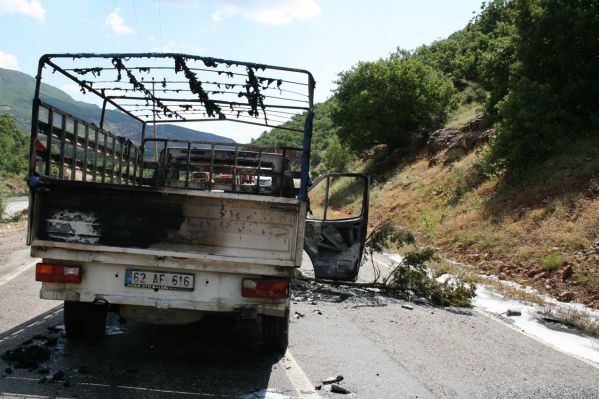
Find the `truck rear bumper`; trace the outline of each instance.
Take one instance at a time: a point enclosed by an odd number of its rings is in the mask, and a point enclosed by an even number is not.
[[[86,302],[106,302],[110,304],[152,307],[159,309],[183,309],[207,312],[238,312],[243,308],[255,310],[256,313],[274,316],[283,316],[289,305],[289,298],[257,298],[243,297],[241,291],[243,278],[276,277],[290,280],[293,274],[294,267],[271,267],[267,269],[263,264],[254,269],[249,263],[242,266],[219,267],[220,271],[213,271],[213,265],[199,265],[179,259],[177,264],[154,259],[155,263],[167,263],[167,265],[140,264],[140,258],[136,265],[130,258],[128,264],[97,262],[93,254],[88,254],[89,262],[73,261],[73,256],[67,256],[68,264],[81,266],[81,284],[43,283],[40,293],[41,299],[77,301]],[[194,288],[189,290],[132,287],[126,285],[127,269],[164,273],[179,273],[192,274],[194,278]],[[41,250],[32,248],[32,253],[57,254],[50,248]],[[44,257],[44,262],[62,264],[66,262]],[[266,270],[271,273],[259,273]]]
[[[240,302],[230,301],[226,301],[222,299],[211,302],[199,300],[187,300],[158,298],[121,295],[110,293],[104,293],[96,291],[91,292],[84,290],[60,287],[54,286],[59,284],[44,283],[40,292],[40,298],[52,300],[62,300],[88,302],[101,301],[105,301],[110,304],[140,306],[153,307],[159,309],[178,309],[195,310],[205,312],[210,312],[229,313],[238,312],[243,308],[250,308],[255,309],[257,314],[260,314],[283,317],[288,306],[288,300],[273,299],[269,300],[256,300]]]

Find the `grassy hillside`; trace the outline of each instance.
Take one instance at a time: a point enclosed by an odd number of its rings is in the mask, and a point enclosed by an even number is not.
[[[27,132],[30,130],[32,101],[35,88],[35,79],[28,75],[17,71],[0,68],[0,114],[7,114],[15,120],[20,129]],[[41,94],[42,99],[64,111],[92,123],[99,124],[101,109],[96,105],[74,100],[66,93],[50,85],[42,84]],[[133,140],[139,140],[141,125],[121,112],[107,109],[105,127],[118,134],[126,136]],[[161,124],[156,128],[159,137],[199,140],[232,142],[234,140],[217,135],[168,124]]]
[[[0,68],[0,112],[10,115],[14,119],[21,130],[28,130],[31,122],[31,112],[32,100],[35,88],[35,80],[30,76],[24,73],[17,71]],[[69,95],[58,89],[44,83],[41,88],[41,93],[43,97],[49,99],[53,98],[65,101],[73,101]]]
[[[416,233],[420,242],[437,248],[442,254],[473,265],[482,272],[534,286],[567,301],[574,299],[581,301],[595,308],[599,308],[599,192],[599,139],[593,138],[565,145],[559,155],[550,158],[521,175],[517,183],[511,184],[494,175],[485,174],[484,147],[449,165],[429,165],[428,157],[422,155],[411,161],[399,164],[388,179],[373,185],[371,192],[371,225],[375,224],[390,216],[400,225]]]
[[[330,118],[330,111],[333,100],[328,100],[324,102],[316,104],[314,108],[313,135],[311,157],[311,165],[316,166],[321,162],[323,154],[330,142],[335,131],[335,128]],[[263,132],[257,139],[252,140],[252,143],[260,145],[278,145],[298,147],[302,148],[303,132],[296,132],[275,128],[271,130]],[[306,114],[303,113],[296,116],[290,121],[281,126],[303,130]]]

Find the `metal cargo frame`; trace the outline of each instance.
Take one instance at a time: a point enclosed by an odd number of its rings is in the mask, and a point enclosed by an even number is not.
[[[306,70],[178,53],[110,53],[104,54],[79,53],[75,54],[45,54],[39,60],[32,114],[29,175],[32,187],[41,179],[78,180],[93,183],[147,185],[148,181],[144,177],[145,144],[159,139],[148,137],[148,125],[168,123],[228,121],[288,130],[303,133],[301,150],[299,200],[306,202],[309,171],[315,82],[311,73]],[[98,126],[71,115],[42,100],[40,95],[43,72],[47,69],[59,74],[78,85],[83,93],[91,93],[102,99],[101,113]],[[137,138],[129,138],[112,133],[105,128],[105,118],[108,104],[141,124]],[[240,151],[247,151],[249,146],[234,143],[202,142],[214,151],[216,145],[233,147],[236,160]],[[280,126],[301,112],[306,114],[303,127]],[[259,154],[284,152],[292,149],[265,147],[256,150]],[[189,154],[194,141],[166,140],[165,147],[171,142],[183,142]],[[189,173],[187,169],[185,188],[188,187]]]

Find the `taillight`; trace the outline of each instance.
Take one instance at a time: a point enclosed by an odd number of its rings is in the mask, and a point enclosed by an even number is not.
[[[242,284],[242,296],[245,297],[274,298],[287,298],[289,295],[289,284],[287,280],[277,279],[243,279]]]
[[[80,266],[71,266],[57,265],[42,263],[36,263],[36,281],[62,283],[70,283],[79,284],[81,281],[81,270]]]

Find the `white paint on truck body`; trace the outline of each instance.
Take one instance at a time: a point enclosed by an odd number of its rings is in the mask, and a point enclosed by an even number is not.
[[[46,219],[46,229],[50,238],[56,239],[64,241],[85,244],[97,244],[100,239],[100,225],[96,222],[96,217],[93,212],[89,213],[83,212],[71,212],[67,210],[61,210],[53,214],[50,218]]]

